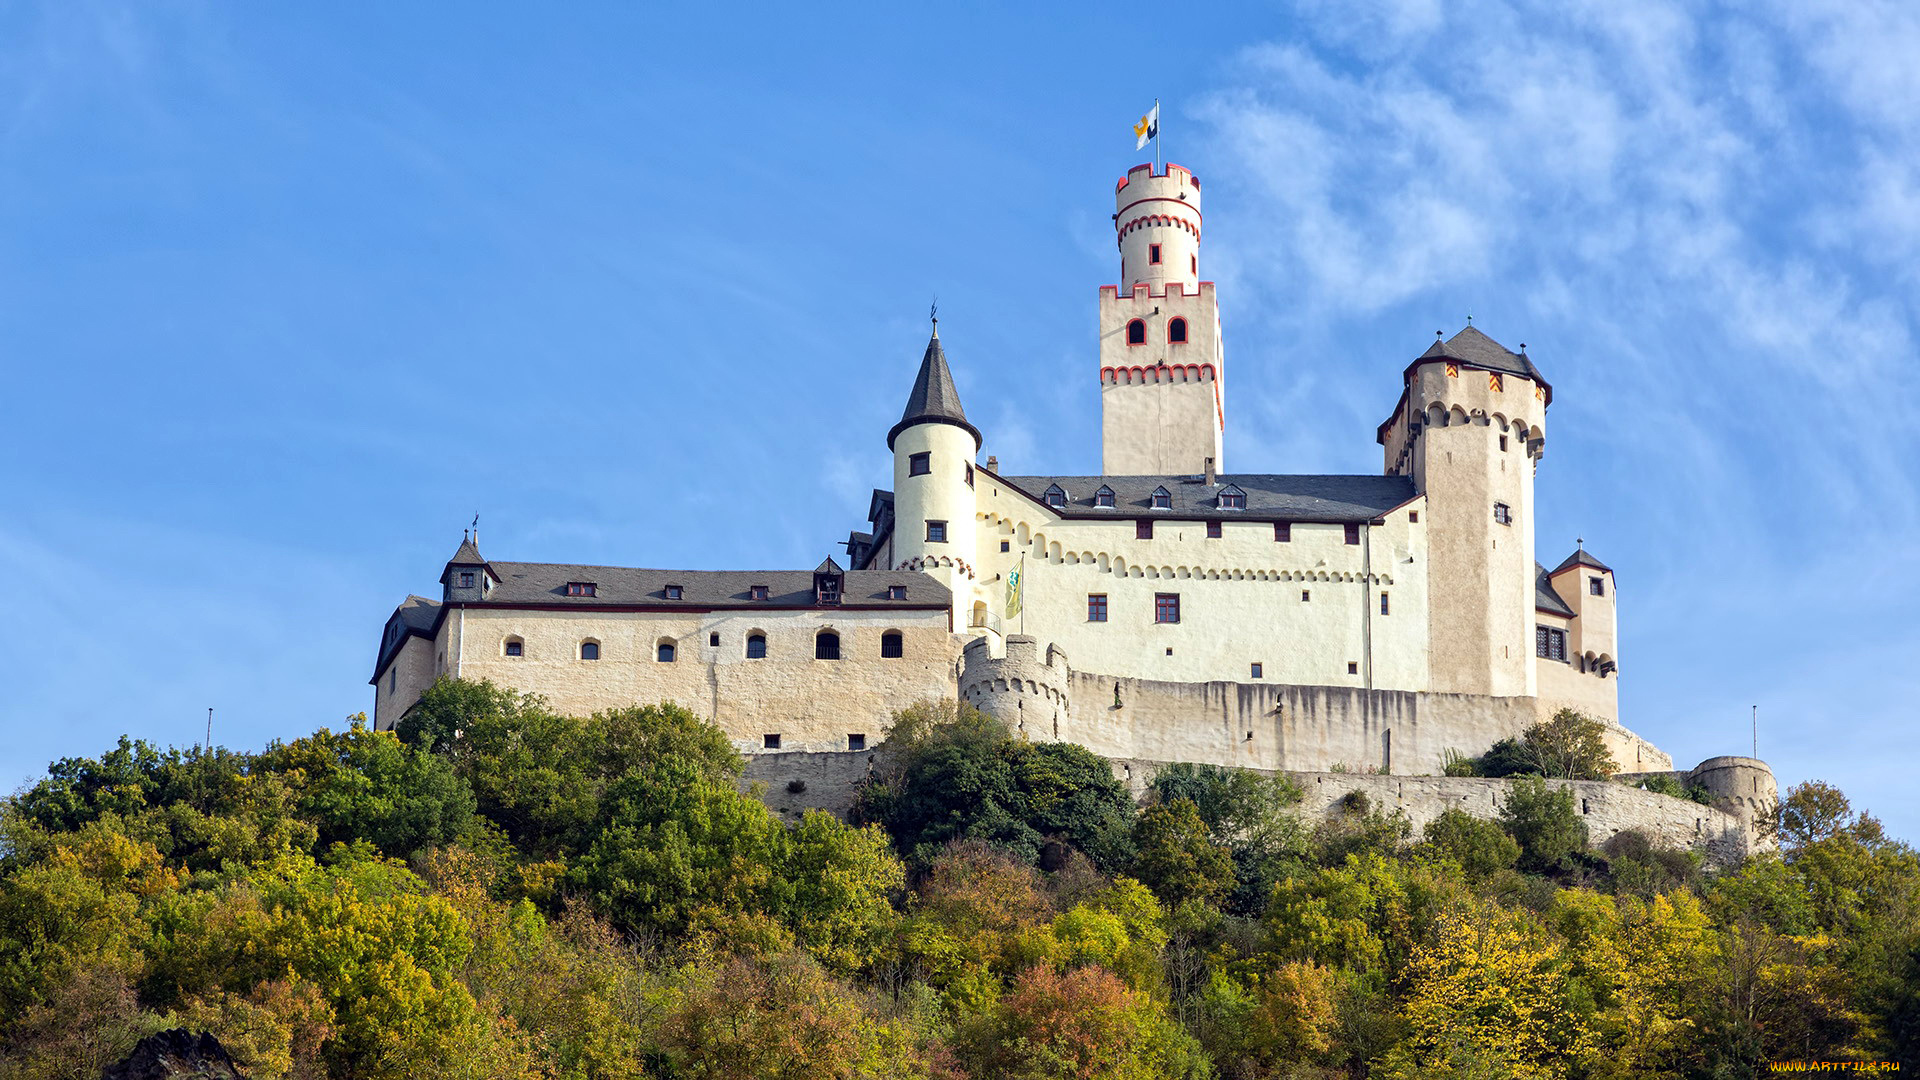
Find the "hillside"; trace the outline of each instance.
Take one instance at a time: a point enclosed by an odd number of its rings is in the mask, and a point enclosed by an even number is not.
[[[395,733],[326,730],[257,751],[159,749],[129,739],[96,758],[61,760],[0,814],[0,1078],[95,1076],[148,1033],[179,1027],[211,1031],[253,1077],[1550,1077],[1752,1077],[1773,1061],[1920,1061],[1920,859],[1830,786],[1807,783],[1787,794],[1777,824],[1780,851],[1721,870],[1629,831],[1592,850],[1570,794],[1537,780],[1516,780],[1496,822],[1445,813],[1418,832],[1360,796],[1329,817],[1305,814],[1291,782],[1206,767],[1164,769],[1138,804],[1102,760],[1072,744],[1022,742],[964,706],[920,705],[902,714],[848,825],[818,812],[788,822],[737,786],[743,762],[720,731],[671,704],[570,717],[490,684],[441,681]]]

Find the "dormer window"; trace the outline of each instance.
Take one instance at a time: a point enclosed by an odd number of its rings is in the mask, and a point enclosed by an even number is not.
[[[460,587],[465,588],[472,588],[474,585],[475,574],[471,571],[460,571],[459,578]]]
[[[1168,342],[1174,344],[1183,344],[1188,342],[1188,330],[1187,319],[1180,317],[1175,317],[1168,322]]]
[[[1134,319],[1127,324],[1127,344],[1132,345],[1144,345],[1146,341],[1146,329],[1144,321],[1139,319]]]
[[[665,598],[669,600],[682,600],[684,595],[683,586],[675,584],[666,585],[664,590]]]
[[[1158,487],[1151,493],[1151,507],[1155,509],[1171,509],[1171,494],[1165,487]]]
[[[1115,493],[1110,487],[1103,485],[1094,493],[1094,506],[1102,508],[1113,508],[1115,504]]]
[[[1246,496],[1243,490],[1233,486],[1229,486],[1221,491],[1218,498],[1220,509],[1243,510],[1246,506]]]
[[[762,584],[750,585],[749,594],[749,599],[756,601],[767,601],[769,598],[769,589],[767,585]]]
[[[1056,509],[1064,509],[1067,501],[1067,495],[1063,488],[1056,484],[1047,488],[1044,494],[1044,502],[1050,507]]]
[[[565,595],[576,597],[593,597],[597,596],[596,583],[590,582],[569,582],[566,586]]]
[[[887,600],[903,600],[907,599],[907,590],[905,585],[890,585],[887,589]]]

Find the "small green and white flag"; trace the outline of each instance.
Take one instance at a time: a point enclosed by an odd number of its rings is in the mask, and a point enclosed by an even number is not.
[[[1010,620],[1021,612],[1023,599],[1023,573],[1024,559],[1007,574],[1007,592],[1004,616]]]

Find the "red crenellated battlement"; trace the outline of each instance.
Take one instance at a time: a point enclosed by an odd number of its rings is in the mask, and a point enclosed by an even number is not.
[[[1155,173],[1152,163],[1143,163],[1130,168],[1127,172],[1116,184],[1116,194],[1124,189],[1132,182],[1137,179],[1167,178],[1176,173],[1185,174],[1189,182],[1197,190],[1202,186],[1196,175],[1187,167],[1173,163],[1166,163],[1162,171]]]
[[[1139,283],[1130,290],[1130,299],[1146,299],[1165,298],[1169,296],[1206,296],[1214,291],[1215,283],[1211,281],[1199,281],[1197,292],[1189,291],[1182,282],[1172,281],[1156,291],[1149,283]],[[1110,297],[1118,301],[1121,295],[1121,287],[1116,284],[1099,285],[1099,291],[1102,301]]]

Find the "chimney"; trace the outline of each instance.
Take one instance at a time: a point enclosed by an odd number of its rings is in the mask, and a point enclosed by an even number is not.
[[[998,472],[998,461],[997,456],[990,455],[985,466],[988,471],[997,474]]]
[[[1206,485],[1211,486],[1216,484],[1215,460],[1213,456],[1209,456],[1204,459],[1204,481]]]

